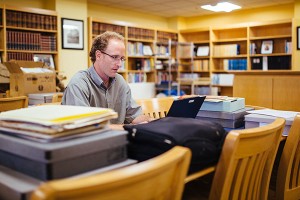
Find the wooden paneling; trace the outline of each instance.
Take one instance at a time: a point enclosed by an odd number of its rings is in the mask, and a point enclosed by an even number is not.
[[[235,75],[234,81],[233,92],[233,96],[236,97],[244,97],[245,99],[245,103],[248,105],[253,105],[265,107],[272,108],[272,77],[270,76],[262,76],[240,75]]]
[[[284,76],[282,77],[277,77],[273,79],[273,89],[274,87],[273,94],[273,108],[276,109],[285,110],[300,111],[300,76],[291,77],[289,76]]]
[[[240,97],[244,97],[246,104],[251,105],[259,106],[281,110],[300,111],[300,77],[299,72],[295,72],[295,74],[291,74],[293,73],[279,75],[279,74],[274,75],[260,74],[257,73],[253,74],[235,74],[233,90],[233,96]]]

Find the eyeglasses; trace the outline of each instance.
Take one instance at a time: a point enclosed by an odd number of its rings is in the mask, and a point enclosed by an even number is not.
[[[126,61],[126,58],[125,57],[121,57],[117,55],[111,55],[105,52],[101,51],[100,52],[110,57],[115,61],[117,62],[117,61],[121,60],[122,62]]]

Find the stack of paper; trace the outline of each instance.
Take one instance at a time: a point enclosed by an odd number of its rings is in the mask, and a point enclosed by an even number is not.
[[[112,119],[117,117],[117,113],[111,109],[105,108],[75,106],[60,105],[47,105],[43,106],[35,106],[27,108],[9,111],[0,113],[0,131],[23,137],[27,136],[28,137],[47,139],[55,138],[65,136],[75,135],[75,134],[91,132],[106,128],[110,121]]]

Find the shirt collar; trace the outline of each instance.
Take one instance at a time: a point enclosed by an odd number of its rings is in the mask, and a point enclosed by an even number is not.
[[[93,81],[97,86],[98,87],[100,88],[103,82],[103,81],[99,75],[97,73],[93,65],[92,66],[88,68],[88,70],[90,74]],[[113,84],[115,82],[115,78],[110,78],[110,84]]]

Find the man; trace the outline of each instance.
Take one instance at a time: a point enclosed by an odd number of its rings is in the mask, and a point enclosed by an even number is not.
[[[95,38],[89,55],[93,65],[88,69],[80,71],[73,76],[66,89],[62,101],[62,105],[71,105],[86,106],[110,108],[114,110],[118,113],[118,118],[111,121],[114,124],[126,124],[131,123],[135,124],[148,121],[151,119],[143,114],[142,113],[141,107],[137,105],[132,98],[129,86],[122,76],[117,73],[122,64],[125,60],[125,50],[124,37],[117,33],[108,31],[100,35]]]

